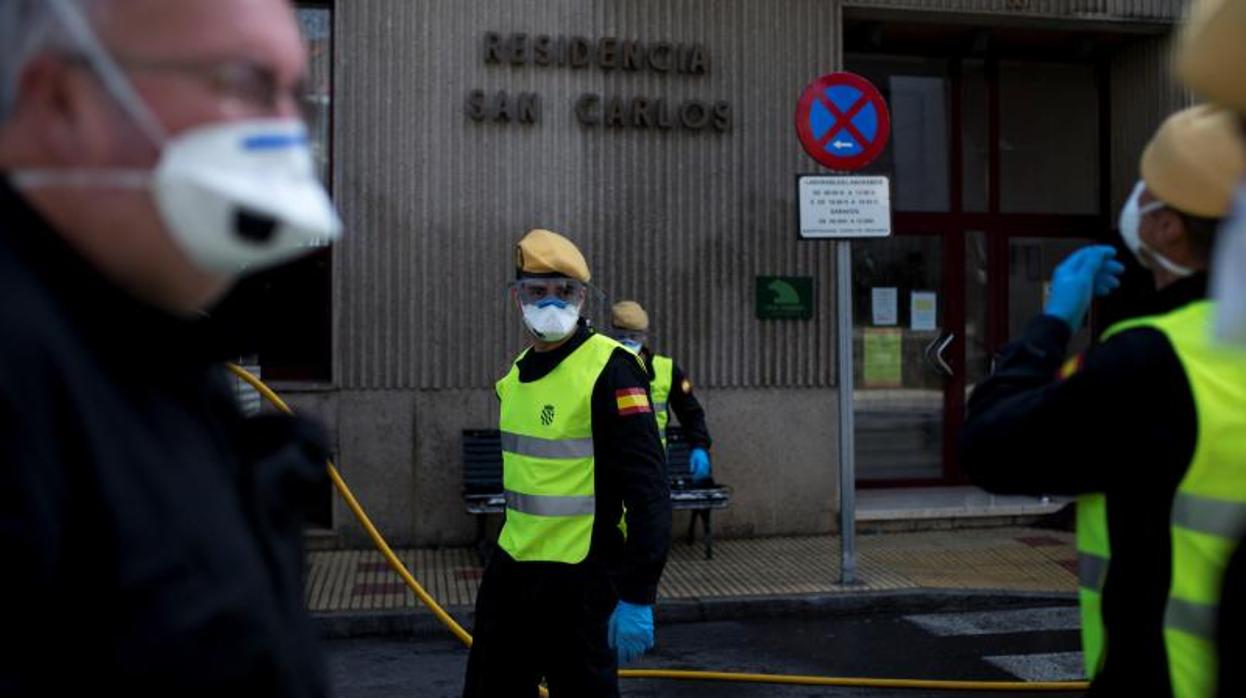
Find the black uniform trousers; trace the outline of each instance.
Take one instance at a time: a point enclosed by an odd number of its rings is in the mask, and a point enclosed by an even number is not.
[[[477,597],[473,645],[468,666],[464,698],[536,698],[542,677],[546,680],[551,698],[618,698],[617,653],[608,646],[607,625],[618,599],[606,570],[599,563],[587,562],[576,565],[542,562],[517,562],[499,548],[487,568]]]

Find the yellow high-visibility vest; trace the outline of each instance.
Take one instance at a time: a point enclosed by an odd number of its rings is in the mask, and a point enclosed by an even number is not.
[[[518,360],[496,387],[501,404],[500,415],[506,519],[499,537],[499,546],[518,561],[542,561],[574,564],[583,561],[588,555],[596,509],[592,400],[593,389],[613,354],[623,346],[606,336],[594,333],[542,379],[526,383],[519,380]]]
[[[1151,327],[1165,334],[1182,364],[1194,398],[1198,428],[1195,452],[1169,511],[1156,514],[1169,516],[1172,540],[1171,585],[1164,623],[1164,636],[1173,693],[1180,698],[1213,696],[1217,672],[1216,621],[1224,571],[1246,528],[1246,354],[1215,345],[1211,333],[1212,301],[1200,301],[1163,315],[1125,321],[1106,331],[1104,339],[1129,329]],[[1079,595],[1082,603],[1083,639],[1087,673],[1092,679],[1102,667],[1106,642],[1101,612],[1101,594],[1110,559],[1106,504],[1103,495],[1086,495],[1078,499]]]
[[[653,402],[653,408],[657,423],[660,437],[664,448],[667,443],[667,427],[670,421],[669,412],[669,397],[672,391],[674,362],[671,358],[654,354],[651,361],[654,372],[654,377],[651,381],[650,385]]]

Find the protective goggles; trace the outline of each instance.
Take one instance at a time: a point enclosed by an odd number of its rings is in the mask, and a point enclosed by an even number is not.
[[[515,281],[511,286],[521,303],[528,305],[560,304],[575,305],[580,303],[584,300],[587,286],[578,280],[563,278],[526,278]]]
[[[623,342],[633,342],[642,346],[646,344],[648,340],[648,333],[640,331],[630,330],[614,329],[611,333],[612,337],[618,341]]]

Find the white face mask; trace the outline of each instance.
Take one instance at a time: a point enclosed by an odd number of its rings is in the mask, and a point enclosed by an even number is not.
[[[162,152],[154,170],[20,170],[13,172],[13,183],[24,189],[40,187],[137,188],[150,189],[167,230],[195,265],[206,272],[231,278],[285,261],[328,244],[340,236],[341,221],[317,177],[305,127],[298,119],[276,118],[214,123],[169,138],[113,59],[107,54],[75,6],[65,0],[50,0],[67,30],[76,39],[106,88]]]
[[[1186,277],[1193,274],[1194,270],[1171,261],[1157,252],[1140,239],[1140,229],[1142,217],[1148,213],[1164,208],[1165,203],[1156,201],[1140,207],[1139,199],[1145,187],[1144,183],[1139,181],[1121,211],[1119,223],[1120,233],[1126,245],[1144,268],[1151,268],[1150,260],[1154,259],[1160,266],[1178,277]]]
[[[547,300],[537,304],[522,304],[523,319],[530,332],[539,340],[550,343],[558,342],[570,336],[577,328],[580,315],[580,310],[578,306],[555,300]]]
[[[1246,182],[1238,187],[1234,211],[1221,227],[1215,256],[1212,283],[1212,296],[1217,302],[1215,328],[1217,338],[1224,342],[1246,347]]]
[[[643,344],[634,340],[628,339],[620,339],[619,342],[626,348],[634,353],[639,355],[643,348]]]

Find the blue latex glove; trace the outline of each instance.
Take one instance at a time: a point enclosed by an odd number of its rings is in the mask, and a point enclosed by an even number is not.
[[[619,601],[608,623],[608,639],[610,647],[617,650],[619,665],[633,661],[643,655],[646,651],[654,646],[654,623],[652,606],[632,604],[624,601]]]
[[[1120,276],[1124,271],[1124,265],[1114,259],[1116,252],[1112,246],[1098,245],[1083,248],[1075,252],[1055,269],[1051,284],[1050,293],[1044,313],[1062,319],[1074,332],[1081,327],[1093,297],[1107,295],[1120,286]]]
[[[711,475],[711,466],[708,452],[702,448],[693,448],[690,454],[691,477],[694,482],[708,480]]]

